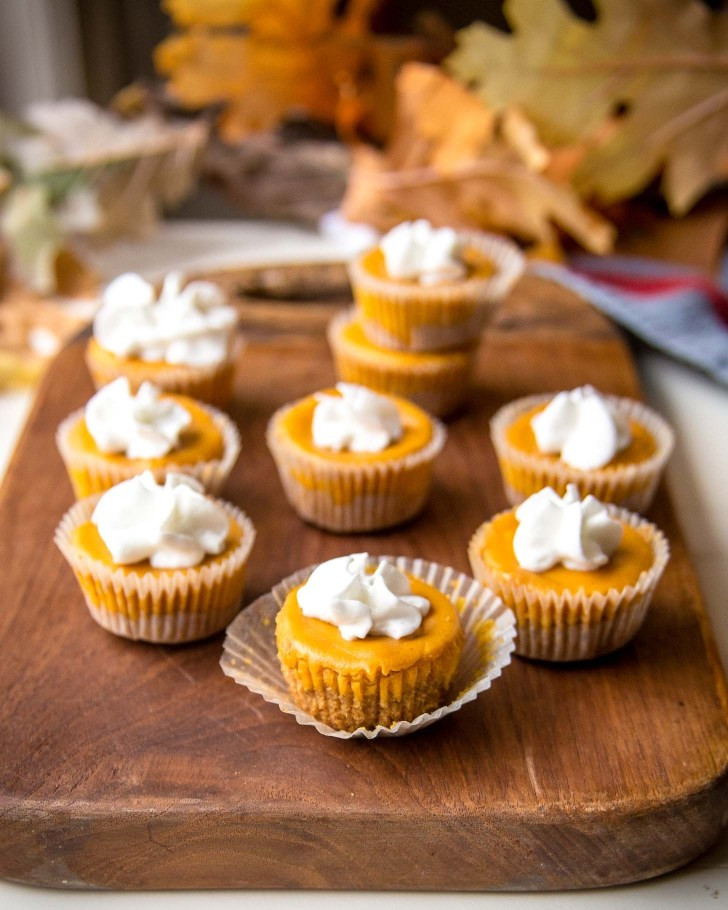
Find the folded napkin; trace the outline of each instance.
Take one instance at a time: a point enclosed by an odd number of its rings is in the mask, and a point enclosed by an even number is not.
[[[579,255],[572,258],[568,267],[549,263],[533,262],[529,271],[571,289],[636,336],[652,346],[703,371],[721,383],[728,385],[728,256],[725,262],[720,284],[695,271],[665,262],[634,257],[596,257]]]

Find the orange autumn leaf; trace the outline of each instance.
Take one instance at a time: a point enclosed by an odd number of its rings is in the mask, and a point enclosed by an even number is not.
[[[584,204],[568,182],[556,182],[545,173],[552,159],[527,117],[515,107],[495,115],[483,102],[436,67],[410,63],[402,69],[397,81],[397,112],[391,141],[383,152],[364,146],[355,149],[343,211],[350,220],[368,222],[385,231],[402,220],[424,217],[436,225],[493,230],[513,235],[524,242],[556,249],[559,230],[571,236],[587,249],[601,253],[611,249],[615,232],[611,224]]]
[[[193,109],[221,103],[223,107],[220,125],[223,138],[233,142],[253,132],[272,128],[288,115],[299,113],[339,126],[344,137],[352,136],[360,122],[368,117],[377,133],[384,129],[391,104],[385,97],[391,85],[393,70],[403,60],[420,54],[422,45],[412,39],[398,39],[395,43],[370,35],[369,22],[379,0],[351,0],[342,11],[337,0],[167,0],[163,5],[179,30],[155,48],[155,66],[167,79],[168,92],[182,105]],[[377,101],[382,98],[384,114],[377,111]]]

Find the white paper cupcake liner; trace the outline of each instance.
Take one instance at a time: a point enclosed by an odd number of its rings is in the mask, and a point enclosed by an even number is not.
[[[379,530],[400,524],[416,515],[423,508],[431,486],[432,464],[446,442],[447,432],[440,422],[432,418],[432,438],[422,449],[399,458],[372,462],[352,463],[337,462],[301,449],[289,440],[279,429],[282,420],[295,402],[278,409],[269,420],[266,439],[268,446],[274,458],[287,499],[300,517],[310,523],[329,531],[345,533]]]
[[[397,360],[402,352],[373,347],[369,349],[352,342],[343,335],[345,330],[356,318],[354,309],[338,313],[328,326],[328,339],[334,357],[338,379],[366,386],[376,391],[406,398],[430,413],[440,417],[447,416],[459,408],[470,391],[472,373],[477,353],[477,345],[471,345],[461,350],[418,354],[408,353],[406,363]]]
[[[240,613],[228,628],[220,663],[225,674],[294,717],[299,724],[312,726],[321,734],[342,739],[358,738],[399,737],[424,728],[447,715],[453,713],[488,689],[510,662],[514,648],[515,616],[492,592],[464,573],[420,559],[385,557],[369,557],[373,567],[383,558],[392,561],[400,570],[407,572],[431,585],[458,604],[465,640],[461,657],[451,686],[452,700],[435,711],[423,714],[411,721],[401,721],[390,727],[360,728],[352,732],[336,730],[304,712],[293,702],[280,668],[275,639],[276,616],[289,592],[308,578],[315,566],[300,570],[282,581]],[[492,632],[484,648],[482,630],[485,622],[493,622]]]
[[[85,408],[73,412],[59,425],[56,435],[56,443],[67,470],[77,498],[103,492],[147,469],[147,463],[140,466],[131,459],[123,463],[111,460],[100,453],[79,452],[69,444],[70,431],[85,416]],[[176,464],[173,452],[168,463],[150,469],[159,484],[170,471],[190,475],[199,481],[209,493],[217,494],[230,474],[240,452],[241,446],[240,435],[236,425],[226,414],[211,406],[196,402],[212,419],[215,426],[222,436],[223,452],[220,458],[204,460],[189,464]],[[80,475],[74,479],[73,473]]]
[[[134,571],[108,565],[80,550],[73,543],[72,536],[75,529],[89,520],[101,493],[76,502],[65,514],[55,532],[54,541],[71,566],[80,584],[91,616],[108,631],[130,639],[169,644],[180,643],[206,637],[222,629],[241,609],[246,565],[255,540],[256,532],[248,516],[234,505],[221,500],[213,500],[241,527],[242,539],[218,561],[197,567],[144,572],[138,568]]]
[[[493,306],[502,300],[524,271],[524,256],[511,241],[494,235],[471,231],[460,231],[458,235],[463,244],[475,249],[494,264],[495,274],[484,278],[474,277],[455,282],[430,287],[374,277],[362,264],[363,255],[350,263],[349,272],[360,319],[367,335],[372,342],[383,347],[411,351],[433,351],[476,343],[492,312]]]
[[[469,558],[475,577],[494,591],[515,613],[518,634],[515,652],[521,656],[548,661],[568,662],[591,659],[614,651],[632,639],[644,621],[656,587],[669,559],[669,542],[658,528],[638,515],[611,505],[607,508],[611,516],[635,528],[643,528],[652,545],[653,561],[651,568],[642,572],[635,584],[611,590],[606,594],[581,590],[575,592],[557,589],[546,591],[498,574],[487,567],[481,558],[487,527],[497,516],[477,528],[469,544]]]
[[[635,420],[649,431],[655,442],[655,453],[643,461],[633,464],[610,466],[584,471],[574,468],[555,458],[524,452],[510,444],[506,438],[506,431],[520,415],[553,399],[553,394],[539,394],[518,399],[500,408],[491,419],[490,427],[492,440],[498,459],[506,495],[511,504],[516,505],[533,493],[547,486],[551,486],[562,495],[570,483],[576,484],[582,497],[591,494],[601,501],[614,503],[637,512],[645,512],[653,500],[661,477],[674,445],[674,432],[662,417],[642,403],[628,398],[606,395],[605,398],[615,410],[627,420]]]

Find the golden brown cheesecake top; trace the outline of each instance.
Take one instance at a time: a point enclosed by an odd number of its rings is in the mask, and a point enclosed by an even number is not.
[[[114,463],[138,466],[140,471],[146,468],[154,469],[168,464],[185,465],[222,458],[224,447],[224,443],[221,431],[216,424],[210,411],[188,396],[170,395],[162,395],[162,400],[171,400],[185,409],[191,418],[190,424],[181,431],[178,445],[165,456],[147,459],[131,458],[122,453],[101,453],[88,429],[83,416],[70,429],[68,442],[73,450],[80,453],[102,457]]]
[[[314,394],[295,403],[282,415],[277,429],[286,436],[288,440],[308,455],[313,455],[344,464],[350,463],[357,464],[390,460],[404,457],[423,449],[432,439],[432,421],[425,411],[405,399],[394,396],[383,396],[396,404],[402,426],[402,437],[382,450],[375,452],[357,452],[329,450],[316,446],[313,439],[312,428],[313,414],[318,402]],[[335,389],[326,389],[324,395],[339,395]]]
[[[654,555],[648,527],[636,528],[622,520],[622,538],[617,548],[606,564],[596,569],[582,571],[566,568],[560,564],[541,572],[533,572],[520,566],[514,552],[513,541],[518,524],[514,509],[494,517],[486,527],[479,555],[487,569],[495,575],[506,578],[518,584],[530,586],[542,590],[566,590],[574,592],[583,589],[590,593],[606,593],[613,589],[619,590],[636,583],[643,572],[649,570],[654,562]]]
[[[505,430],[506,442],[522,453],[554,461],[560,461],[558,454],[543,453],[539,448],[531,424],[532,417],[544,410],[548,401],[522,412]],[[600,471],[644,462],[656,453],[656,445],[653,436],[643,425],[634,419],[630,419],[629,424],[631,439],[627,446],[616,454]]]
[[[103,540],[96,525],[91,520],[81,524],[73,530],[71,538],[73,545],[80,551],[90,558],[118,571],[131,574],[150,573],[156,576],[178,571],[177,569],[153,568],[147,559],[131,565],[120,565],[114,562],[110,552]],[[230,551],[238,545],[243,537],[243,530],[237,522],[231,518],[226,547],[220,554],[214,555],[209,554],[199,563],[190,570],[184,571],[195,571],[206,566],[222,562]]]
[[[438,656],[449,646],[461,646],[463,635],[457,609],[451,600],[440,591],[408,573],[412,594],[428,598],[430,607],[417,631],[398,640],[385,636],[370,636],[350,641],[343,638],[337,626],[320,619],[304,616],[298,602],[297,595],[300,585],[289,592],[277,617],[276,638],[281,659],[292,666],[299,657],[314,665],[328,667],[346,676],[362,674],[371,679],[380,674],[386,675]]]
[[[456,280],[452,283],[459,283],[473,278],[484,279],[492,277],[496,271],[494,262],[488,257],[473,247],[465,244],[459,254],[459,258],[466,270],[466,275]],[[378,246],[364,253],[360,261],[363,268],[374,277],[379,279],[408,285],[419,286],[419,281],[415,279],[401,279],[391,277],[387,271],[384,254]]]

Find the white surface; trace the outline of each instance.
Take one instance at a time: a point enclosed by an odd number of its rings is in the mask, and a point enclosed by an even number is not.
[[[4,392],[0,394],[0,478],[4,474],[18,438],[21,432],[32,402],[32,395],[28,390]]]
[[[267,910],[328,910],[346,905],[354,910],[382,902],[396,910],[437,908],[505,910],[674,910],[712,908],[728,904],[728,834],[711,852],[684,869],[652,881],[598,891],[545,894],[388,894],[303,892],[159,892],[143,894],[57,892],[0,882],[0,910],[40,910],[47,907],[95,907],[129,910],[181,910],[203,906],[223,910],[265,903]],[[667,475],[693,562],[698,574],[724,666],[728,666],[728,612],[725,608],[728,572],[728,390],[656,353],[642,352],[637,357],[648,401],[660,410],[676,430],[677,446]],[[180,222],[167,224],[152,240],[141,244],[120,244],[96,257],[95,266],[107,277],[132,268],[154,279],[170,268],[194,269],[244,262],[323,260],[336,258],[338,250],[332,243],[302,229],[263,223]],[[14,393],[0,396],[0,472],[4,466],[28,407],[29,395]]]
[[[76,0],[0,0],[0,109],[19,115],[30,102],[85,94],[85,86]]]

